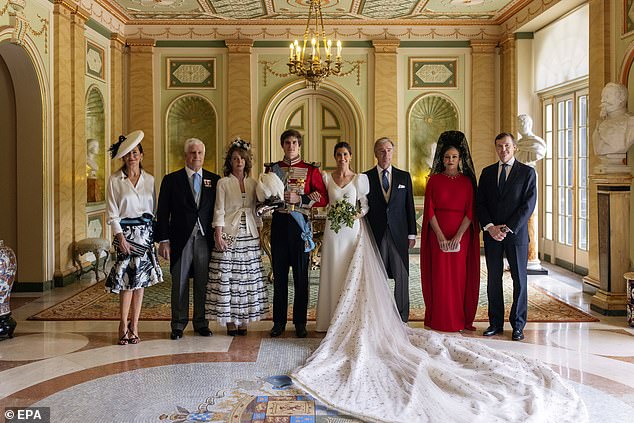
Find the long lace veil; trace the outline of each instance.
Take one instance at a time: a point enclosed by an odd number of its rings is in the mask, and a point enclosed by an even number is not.
[[[448,148],[453,147],[457,149],[460,154],[460,169],[465,176],[469,177],[475,190],[477,185],[475,171],[468,143],[466,137],[462,132],[453,130],[444,132],[439,137],[433,162],[431,174],[441,173],[444,171],[443,156]]]

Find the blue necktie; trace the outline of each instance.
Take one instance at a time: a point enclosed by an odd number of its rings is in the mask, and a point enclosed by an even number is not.
[[[506,180],[507,176],[506,173],[506,169],[508,165],[509,164],[502,164],[502,168],[500,174],[498,183],[498,187],[499,193],[502,193]]]
[[[387,193],[389,189],[389,183],[388,174],[388,170],[386,169],[385,168],[382,172],[382,186],[385,192]]]
[[[198,173],[194,173],[193,176],[193,189],[196,196],[200,193],[201,185],[201,175]]]

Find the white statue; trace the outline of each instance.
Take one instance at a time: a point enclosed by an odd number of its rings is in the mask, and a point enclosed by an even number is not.
[[[546,155],[547,147],[546,142],[532,132],[532,128],[533,122],[531,117],[526,114],[520,114],[517,118],[517,123],[521,137],[517,141],[517,149],[515,156],[519,161],[532,167]]]
[[[97,157],[99,153],[99,143],[97,139],[87,139],[87,174],[88,178],[96,178],[97,173],[99,169],[99,165],[97,161]]]
[[[626,154],[629,148],[634,142],[634,116],[627,112],[628,90],[623,84],[609,83],[602,89],[600,120],[597,125],[592,138],[594,150],[601,162],[596,171],[602,173],[608,173],[629,172],[629,168],[625,164]]]

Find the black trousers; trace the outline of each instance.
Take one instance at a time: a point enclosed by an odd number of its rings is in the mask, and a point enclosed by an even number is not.
[[[527,320],[527,273],[528,245],[517,245],[493,240],[489,234],[485,233],[484,245],[488,276],[487,281],[487,292],[489,307],[488,313],[490,325],[502,328],[504,324],[504,304],[502,279],[503,271],[503,257],[505,254],[509,263],[513,284],[513,301],[509,317],[509,321],[513,329],[523,330]]]
[[[273,321],[277,324],[286,324],[287,320],[288,300],[288,282],[289,267],[292,267],[294,286],[293,317],[294,324],[306,324],[309,297],[309,279],[308,275],[309,265],[309,253],[304,252],[304,242],[301,237],[301,230],[295,220],[288,214],[277,212],[273,214],[271,229],[271,242],[272,264],[274,280],[273,311]]]

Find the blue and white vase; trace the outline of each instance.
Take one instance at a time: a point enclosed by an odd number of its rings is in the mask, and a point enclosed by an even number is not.
[[[17,323],[11,316],[11,312],[9,303],[10,295],[17,267],[16,256],[12,250],[4,245],[4,241],[0,239],[0,340],[8,338],[12,338]]]

